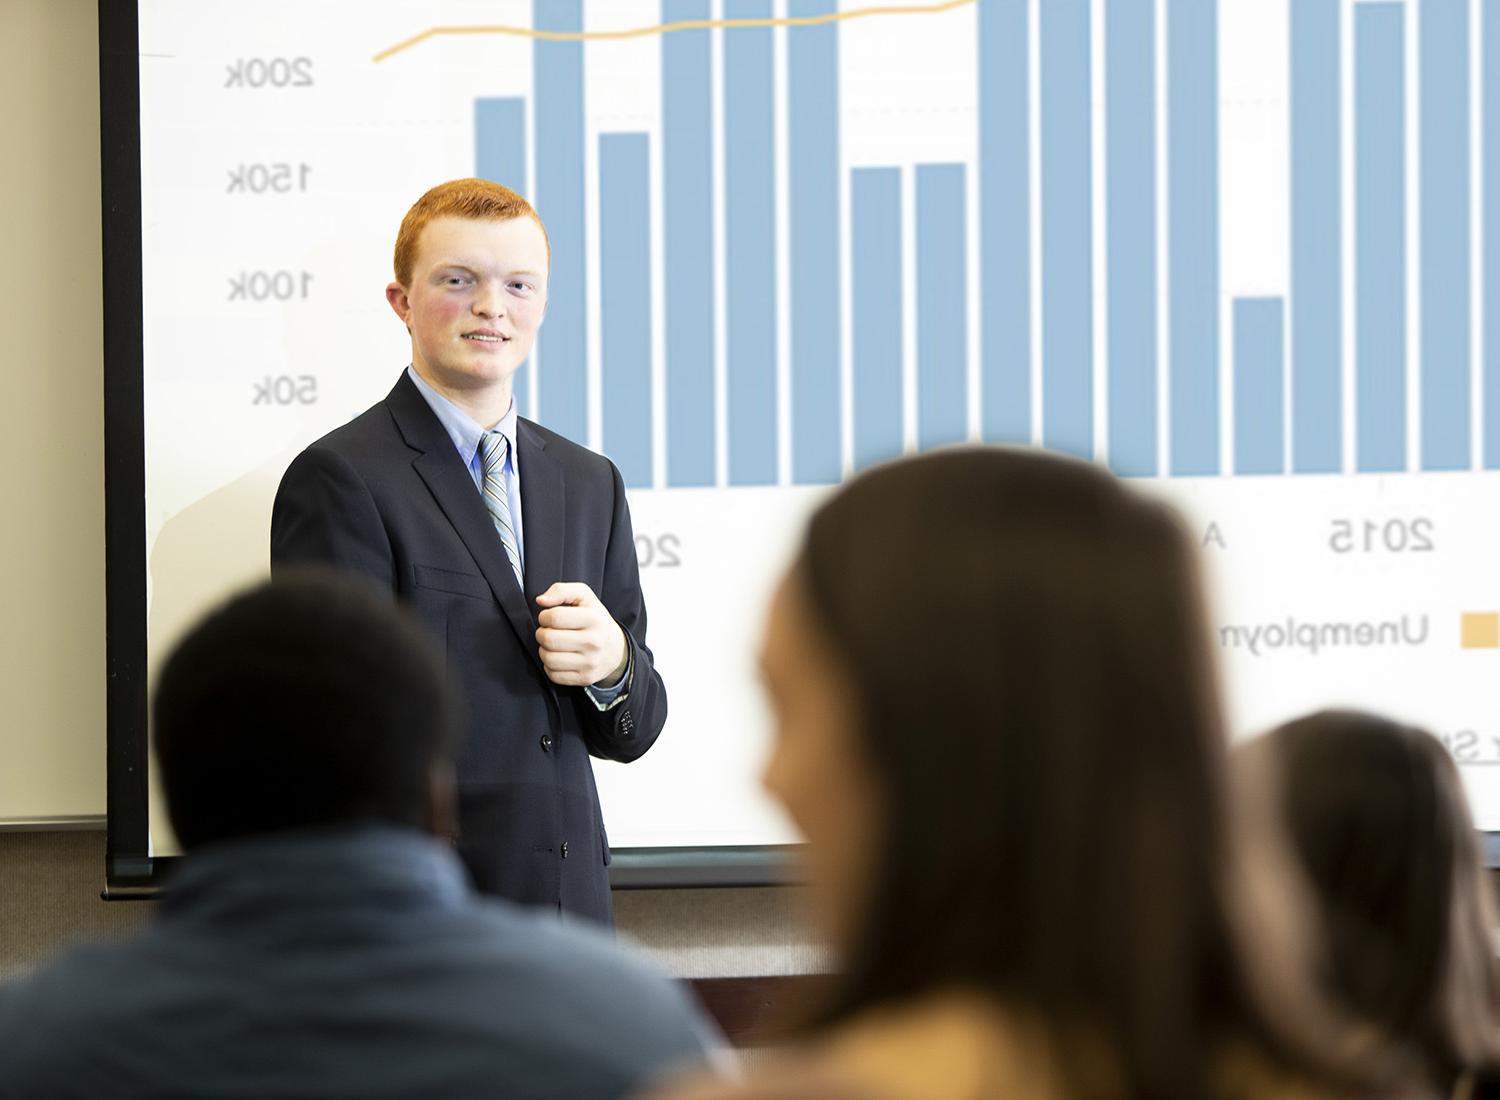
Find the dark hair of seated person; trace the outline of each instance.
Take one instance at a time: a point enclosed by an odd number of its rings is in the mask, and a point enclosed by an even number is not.
[[[1326,1032],[1297,953],[1245,931],[1230,873],[1238,864],[1229,803],[1228,756],[1196,547],[1172,511],[1093,465],[1018,448],[958,448],[879,466],[843,486],[813,517],[792,576],[815,627],[846,673],[858,711],[858,738],[884,805],[876,854],[842,953],[842,978],[815,1031],[951,989],[979,992],[1038,1026],[1072,1094],[1204,1100],[1237,1092],[1231,1068],[1241,1058],[1332,1091],[1364,1086],[1358,1071],[1318,1052]]]
[[[1495,917],[1479,844],[1457,768],[1440,742],[1428,732],[1374,715],[1347,711],[1324,711],[1283,725],[1265,737],[1279,783],[1286,827],[1321,908],[1325,932],[1324,963],[1329,989],[1351,1012],[1421,1052],[1432,1086],[1445,1093],[1500,1070],[1500,965],[1495,958]]]
[[[377,823],[432,828],[431,782],[453,759],[460,729],[441,658],[419,624],[374,587],[323,569],[297,570],[230,600],[195,627],[174,651],[159,676],[153,706],[154,744],[171,821],[185,850],[216,842],[288,830],[357,823]]]

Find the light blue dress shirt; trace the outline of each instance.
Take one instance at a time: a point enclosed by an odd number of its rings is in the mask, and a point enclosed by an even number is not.
[[[473,480],[477,491],[482,493],[484,472],[480,443],[487,430],[435,389],[408,364],[407,374],[450,437]],[[509,508],[523,575],[525,571],[524,535],[517,446],[517,412],[513,399],[504,417],[493,427],[506,438],[508,451],[504,467],[504,474]],[[632,662],[613,685],[591,685],[585,689],[597,707],[605,710],[621,697],[631,681]]]

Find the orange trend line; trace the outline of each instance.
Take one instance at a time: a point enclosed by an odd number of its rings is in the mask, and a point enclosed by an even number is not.
[[[621,30],[568,32],[558,31],[541,31],[528,27],[497,25],[431,27],[374,55],[373,61],[378,63],[438,36],[479,35],[494,34],[558,42],[631,39],[678,31],[693,30],[815,26],[872,16],[937,14],[973,4],[977,0],[942,0],[938,3],[874,6],[816,16],[754,19],[690,20]]]

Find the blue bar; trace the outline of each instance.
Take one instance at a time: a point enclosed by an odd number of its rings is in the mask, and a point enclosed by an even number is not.
[[[966,172],[963,164],[918,165],[916,175],[917,329],[918,447],[923,450],[968,439],[968,354],[966,212]]]
[[[1043,445],[1090,459],[1093,453],[1091,113],[1090,94],[1090,13],[1088,0],[1048,0],[1040,6],[1041,58],[1041,109]]]
[[[666,449],[668,485],[675,487],[712,485],[716,482],[715,435],[715,282],[714,259],[711,40],[709,30],[679,30],[661,36],[663,135],[667,441]],[[662,0],[662,23],[707,20],[711,14],[708,0]]]
[[[476,177],[504,185],[523,195],[527,192],[526,161],[525,99],[517,97],[479,98],[475,101]]]
[[[727,390],[728,473],[730,485],[769,485],[777,482],[777,357],[778,339],[776,247],[776,153],[774,137],[774,67],[772,30],[746,27],[725,32],[723,39],[724,77],[724,131],[726,232]],[[726,19],[764,19],[773,15],[770,0],[727,0],[724,13]]]
[[[980,285],[982,436],[989,442],[1031,443],[1031,356],[1030,197],[1028,0],[986,0],[978,5],[979,83]]]
[[[525,99],[518,97],[478,98],[475,102],[475,171],[478,178],[498,183],[524,195],[528,192],[526,153]]]
[[[1170,468],[1175,476],[1217,475],[1220,467],[1219,394],[1219,230],[1218,173],[1217,0],[1167,0],[1170,356]]]
[[[1295,0],[1290,9],[1291,251],[1292,470],[1297,473],[1333,473],[1342,470],[1342,357],[1340,43],[1339,0]]]
[[[1361,471],[1397,471],[1406,469],[1406,279],[1404,33],[1402,4],[1362,3],[1355,5],[1355,16],[1356,364],[1357,467]]]
[[[851,174],[853,405],[854,465],[857,470],[899,455],[903,452],[902,394],[903,390],[902,233],[900,169],[892,168],[855,168]]]
[[[1500,469],[1500,0],[1486,0],[1483,12],[1483,164],[1485,227],[1483,244],[1485,361],[1484,367],[1483,454],[1485,468]]]
[[[1469,0],[1423,0],[1420,6],[1421,262],[1421,456],[1424,470],[1468,469],[1471,465],[1471,378],[1470,299]]]
[[[584,84],[582,43],[535,40],[533,47],[534,78],[533,125],[536,157],[534,206],[547,227],[551,252],[547,321],[538,339],[539,361],[533,356],[538,382],[537,417],[548,427],[580,443],[588,443],[587,403],[585,202],[584,195]],[[576,32],[582,29],[581,0],[533,0],[533,27],[538,30]]]
[[[628,488],[649,487],[653,484],[652,448],[650,167],[648,135],[641,133],[609,133],[599,137],[600,296],[603,424],[603,449],[619,468]]]
[[[842,475],[840,397],[841,335],[839,78],[837,24],[818,25],[787,30],[789,111],[788,116],[791,264],[792,476],[797,484],[836,483]],[[804,19],[837,12],[837,0],[789,0],[788,16]]]
[[[1123,476],[1155,476],[1158,471],[1158,402],[1156,153],[1155,40],[1154,0],[1109,0],[1106,9],[1106,98],[1108,334],[1108,452],[1111,469]]]
[[[523,195],[530,193],[527,177],[525,111],[527,102],[521,97],[476,98],[475,105],[475,175],[479,178],[502,184]],[[530,416],[529,372],[524,363],[513,378],[513,392],[516,408],[521,415]]]
[[[1234,302],[1234,442],[1236,474],[1284,474],[1284,306],[1281,298],[1236,298]]]

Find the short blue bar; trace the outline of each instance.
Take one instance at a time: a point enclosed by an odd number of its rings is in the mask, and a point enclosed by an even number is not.
[[[776,188],[777,154],[775,142],[773,38],[771,28],[740,28],[723,31],[724,93],[724,131],[726,235],[727,391],[728,478],[731,485],[775,485],[778,475],[777,372],[778,322],[776,246]],[[726,0],[724,11],[726,19],[767,19],[774,13],[770,0]]]
[[[1285,472],[1284,339],[1284,306],[1282,298],[1235,298],[1233,305],[1234,331],[1234,444],[1236,474],[1280,474]]]
[[[475,103],[475,175],[479,178],[502,184],[523,195],[529,195],[530,189],[527,177],[525,99],[518,97],[478,98]],[[530,372],[524,363],[513,378],[513,392],[516,408],[521,415],[532,416],[528,381]]]
[[[1106,129],[1108,324],[1108,455],[1111,468],[1122,476],[1155,476],[1158,471],[1157,211],[1156,202],[1155,18],[1153,0],[1108,0],[1105,12]]]
[[[1362,473],[1406,470],[1406,235],[1404,45],[1403,6],[1395,3],[1361,3],[1355,5],[1355,99],[1356,435],[1357,467]]]
[[[551,252],[547,320],[537,346],[537,417],[548,427],[580,443],[588,443],[587,388],[587,339],[584,168],[584,82],[582,42],[535,40],[533,47],[534,80],[535,188],[534,206],[547,227]],[[536,30],[572,32],[582,31],[582,0],[533,0],[533,25]]]
[[[978,6],[980,308],[982,435],[989,442],[1031,443],[1031,357],[1030,192],[1028,0],[986,0]]]
[[[475,105],[475,173],[478,178],[501,184],[523,195],[528,193],[525,120],[526,100],[519,97],[476,98]]]
[[[791,262],[792,476],[796,484],[831,484],[842,477],[840,404],[841,346],[840,180],[838,28],[836,22],[787,29],[788,93],[794,108],[788,112]],[[838,13],[837,0],[789,0],[787,14],[793,18],[814,18]]]
[[[1043,445],[1087,458],[1093,457],[1093,382],[1090,8],[1088,0],[1047,0],[1040,7],[1041,71],[1041,160]]]
[[[603,420],[604,451],[619,468],[628,488],[649,488],[653,483],[652,445],[650,160],[648,135],[641,133],[609,133],[599,137],[600,298]]]
[[[667,439],[666,443],[667,481],[671,487],[710,486],[716,482],[715,429],[715,295],[712,121],[713,88],[710,31],[681,29],[661,36],[663,136],[665,347]],[[709,0],[662,0],[661,17],[664,24],[706,20],[711,16]]]
[[[917,429],[919,449],[927,449],[968,439],[968,348],[966,210],[966,170],[963,164],[919,165],[916,170],[917,332]]]
[[[853,451],[856,470],[901,455],[903,448],[902,396],[903,392],[902,226],[900,169],[892,168],[855,168],[851,174],[853,394]]]

